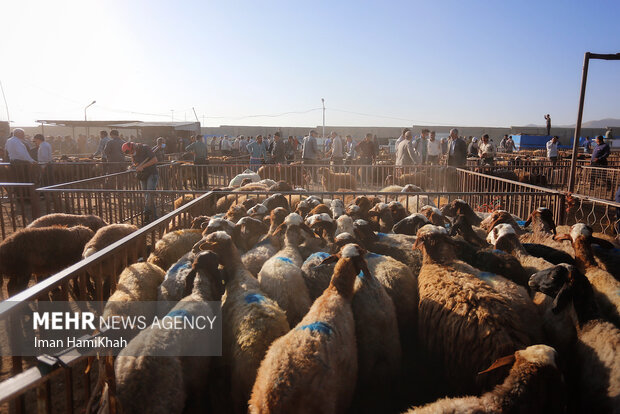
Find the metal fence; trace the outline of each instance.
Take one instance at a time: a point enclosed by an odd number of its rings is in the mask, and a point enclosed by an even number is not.
[[[45,165],[41,164],[30,164],[26,163],[22,164],[11,165],[7,163],[0,163],[0,181],[5,182],[26,182],[33,183],[39,187],[52,185],[85,179],[109,174],[126,170],[130,163],[107,163],[92,161],[94,162],[56,162]]]
[[[3,303],[3,309],[0,313],[0,323],[10,323],[11,315],[32,301],[47,300],[52,292],[61,292],[61,296],[55,295],[55,300],[88,300],[105,301],[115,289],[118,276],[123,268],[146,256],[148,250],[160,239],[167,229],[174,227],[189,227],[192,217],[201,214],[210,204],[208,193],[194,200],[95,254],[21,292]],[[15,412],[52,412],[52,406],[55,412],[82,412],[91,394],[94,384],[91,378],[93,370],[86,370],[85,360],[90,354],[88,349],[81,349],[71,355],[46,356],[37,358],[12,357],[10,370],[13,376],[0,383],[0,405],[10,402]],[[88,279],[94,281],[94,293],[86,289]],[[62,392],[52,392],[52,387],[55,387]],[[59,381],[51,381],[59,377]]]

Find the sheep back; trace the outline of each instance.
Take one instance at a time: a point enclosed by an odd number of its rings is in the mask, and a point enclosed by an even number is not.
[[[192,250],[193,245],[202,238],[202,229],[184,229],[166,233],[161,239],[156,242],[154,250],[146,261],[156,265],[163,269],[167,269],[186,253]]]
[[[96,231],[95,235],[91,238],[84,248],[83,253],[83,257],[85,258],[120,240],[138,229],[135,225],[127,224],[112,224],[103,227]]]
[[[333,264],[327,264],[321,265],[321,262],[326,258],[330,256],[330,254],[325,252],[316,252],[309,256],[304,262],[302,266],[302,276],[309,293],[310,299],[313,301],[320,296],[329,285],[335,265]]]
[[[90,228],[93,232],[97,232],[101,228],[107,225],[107,223],[99,217],[95,215],[79,215],[60,213],[53,213],[41,217],[35,220],[26,227],[29,228],[36,228],[47,227],[56,225],[70,227],[81,225]]]

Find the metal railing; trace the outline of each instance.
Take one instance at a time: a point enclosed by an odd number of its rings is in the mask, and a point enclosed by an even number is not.
[[[32,221],[40,216],[40,203],[35,191],[35,185],[32,183],[0,183],[0,233],[2,240],[14,232],[25,227]]]
[[[51,293],[61,292],[61,296],[55,295],[55,300],[95,300],[103,303],[115,289],[118,276],[124,267],[136,262],[141,257],[145,258],[148,251],[163,235],[167,229],[174,227],[186,228],[190,226],[192,217],[201,214],[210,205],[209,194],[205,194],[87,258],[17,294],[8,301],[3,302],[3,308],[0,314],[0,321],[9,321],[16,312],[33,301],[48,300]],[[10,401],[16,413],[37,411],[42,412],[62,411],[70,413],[81,412],[92,391],[93,383],[90,370],[85,370],[84,362],[89,354],[88,350],[80,350],[79,355],[69,356],[51,356],[34,359],[15,356],[11,358],[11,369],[12,377],[0,383],[0,405]],[[51,379],[64,372],[63,393],[51,393]],[[94,293],[87,288],[87,280],[94,281]],[[76,407],[77,400],[81,402],[80,406]]]

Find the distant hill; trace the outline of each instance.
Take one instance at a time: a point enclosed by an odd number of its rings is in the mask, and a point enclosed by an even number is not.
[[[597,128],[616,127],[620,127],[620,119],[614,118],[605,118],[605,119],[589,121],[582,123],[582,128]],[[566,125],[554,125],[552,122],[552,127],[570,128],[574,128],[576,124]],[[542,128],[546,125],[528,124],[524,127],[537,127]]]

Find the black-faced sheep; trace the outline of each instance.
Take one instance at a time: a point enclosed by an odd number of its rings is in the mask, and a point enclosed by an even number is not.
[[[355,332],[355,324],[351,304],[357,275],[366,268],[363,258],[364,251],[356,245],[347,245],[342,249],[329,286],[321,296],[316,300],[307,314],[298,325],[287,334],[273,343],[261,365],[253,388],[249,406],[249,413],[298,413],[305,412],[338,413],[347,411],[353,396],[357,375],[357,350]]]
[[[395,223],[397,223],[409,215],[409,213],[402,204],[398,201],[391,201],[388,205],[392,214],[393,219]]]
[[[224,267],[223,275],[225,283],[225,298],[222,305],[222,317],[224,321],[222,346],[224,359],[230,370],[231,392],[235,412],[247,412],[247,405],[258,368],[265,354],[274,340],[289,331],[289,325],[284,311],[260,289],[258,280],[252,276],[244,266],[239,253],[229,236],[224,232],[216,232],[207,236],[199,249],[215,251],[218,255],[220,262]]]
[[[501,382],[506,373],[502,372],[480,378],[477,374],[498,358],[541,341],[542,331],[534,306],[525,290],[502,277],[481,272],[462,262],[456,260],[454,243],[444,228],[428,225],[419,230],[414,248],[423,249],[424,263],[418,277],[419,298],[418,331],[421,348],[427,362],[431,363],[435,372],[446,374],[438,385],[446,394],[478,393]]]
[[[279,207],[283,208],[290,212],[290,206],[288,201],[286,197],[281,194],[277,193],[270,196],[261,203],[267,208],[268,212],[270,212],[274,209]]]
[[[517,351],[511,356],[499,359],[487,370],[483,371],[480,375],[485,375],[487,371],[491,371],[502,366],[513,365],[509,373],[502,384],[497,385],[494,389],[478,397],[470,396],[466,397],[442,399],[422,407],[417,407],[407,411],[407,414],[466,413],[504,413],[521,412],[546,414],[547,413],[566,413],[565,390],[562,375],[557,366],[557,352],[551,347],[544,345],[533,345],[525,349]]]
[[[252,248],[268,231],[269,229],[268,225],[261,220],[250,217],[244,217],[238,221],[233,231],[233,239],[238,248],[239,248],[245,252]]]
[[[473,229],[470,220],[468,220],[464,214],[458,214],[454,219],[452,226],[450,228],[450,235],[453,236],[458,235],[462,236],[464,240],[473,245],[480,247],[487,247],[488,245],[485,239],[486,236],[484,231],[480,230],[477,231]]]
[[[419,213],[416,213],[404,218],[398,222],[393,226],[392,231],[397,234],[402,234],[411,236],[415,236],[418,230],[425,225],[430,223],[429,219],[423,214]]]
[[[146,261],[152,263],[163,269],[167,269],[185,254],[191,250],[195,243],[199,241],[202,237],[202,231],[199,229],[186,229],[166,233],[161,239],[156,242],[154,250]]]
[[[63,226],[67,227],[82,226],[89,228],[94,232],[96,232],[101,228],[107,225],[107,223],[99,217],[95,215],[79,215],[60,213],[53,213],[41,217],[35,220],[26,227],[29,228],[37,228],[55,226]]]
[[[81,260],[84,247],[95,233],[89,228],[79,225],[74,227],[41,227],[27,228],[12,234],[0,243],[0,275],[8,279],[7,286],[8,295],[12,296],[26,288],[32,275],[40,279],[52,275]]]
[[[450,203],[445,205],[441,210],[441,211],[444,216],[453,217],[457,216],[459,214],[463,214],[472,226],[479,226],[482,220],[473,210],[468,203],[461,199],[455,199]]]
[[[562,318],[571,324],[576,335],[572,337],[575,342],[571,354],[567,356],[568,364],[573,367],[571,379],[576,382],[575,392],[578,405],[575,409],[580,412],[616,412],[620,406],[620,330],[611,323],[601,318],[595,301],[593,289],[587,278],[574,266],[561,264],[532,275],[529,282],[532,289],[541,292],[550,297],[546,317],[553,316],[561,320],[554,319],[547,325],[549,329],[548,336],[555,341],[561,342],[567,337],[571,338],[565,324],[560,323]]]

